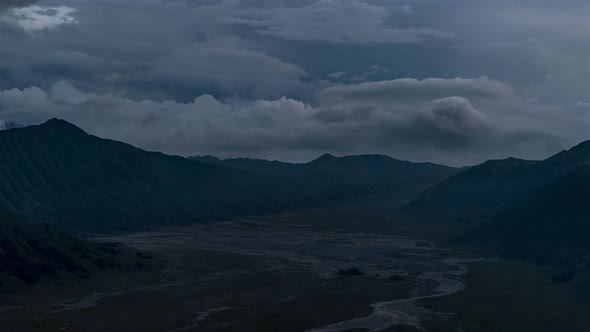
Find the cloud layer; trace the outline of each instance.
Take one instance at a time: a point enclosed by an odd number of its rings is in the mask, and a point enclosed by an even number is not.
[[[505,84],[485,78],[475,79],[429,79],[421,80],[405,79],[329,88],[318,93],[319,103],[315,106],[293,99],[283,98],[272,100],[232,100],[220,101],[209,95],[202,95],[187,103],[148,100],[136,101],[117,96],[83,92],[65,81],[55,83],[46,91],[37,87],[0,91],[0,118],[7,122],[32,123],[51,117],[64,118],[99,136],[126,141],[146,149],[184,155],[207,154],[277,158],[288,160],[306,160],[327,151],[338,154],[370,153],[384,153],[412,160],[430,160],[456,165],[480,162],[483,157],[503,157],[515,154],[535,159],[574,142],[586,126],[577,122],[576,115],[561,114],[553,108],[541,105],[516,95]]]

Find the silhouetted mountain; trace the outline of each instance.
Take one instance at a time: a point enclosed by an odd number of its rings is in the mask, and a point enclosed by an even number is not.
[[[224,160],[209,156],[201,157],[193,157],[193,159],[230,167],[254,173],[283,177],[295,180],[318,190],[336,195],[396,194],[411,197],[439,181],[457,173],[460,169],[428,163],[417,163],[402,161],[384,155],[367,155],[336,157],[329,154],[325,154],[309,163],[288,163],[276,161],[242,158],[228,159]]]
[[[286,209],[308,201],[302,190],[284,181],[273,181],[266,177],[220,166],[192,161],[185,158],[144,151],[126,144],[89,135],[77,127],[64,121],[53,119],[41,125],[9,130],[0,133],[0,207],[30,215],[40,219],[80,228],[134,227],[140,225],[169,223],[265,212]]]
[[[406,212],[455,218],[476,219],[486,219],[513,206],[523,203],[534,193],[550,183],[558,176],[581,165],[590,161],[590,141],[586,141],[566,151],[561,152],[543,161],[529,161],[512,158],[501,160],[489,161],[466,170],[434,186],[401,209]]]
[[[54,276],[60,273],[70,273],[77,276],[86,276],[90,270],[98,268],[103,269],[111,265],[109,256],[99,250],[100,245],[88,244],[55,228],[48,224],[35,223],[16,216],[4,210],[0,210],[0,274],[13,276],[27,283],[34,283],[44,276]]]
[[[461,239],[494,246],[500,256],[517,258],[550,264],[571,269],[580,268],[590,268],[590,243],[587,238],[590,233],[590,164],[582,164],[559,175],[523,202],[493,217],[490,222],[469,230]]]
[[[543,161],[528,161],[513,159],[486,162],[454,176],[436,185],[401,209],[405,212],[433,216],[444,216],[458,219],[466,224],[467,231],[458,239],[494,249],[501,256],[535,261],[565,268],[570,275],[578,269],[590,269],[590,243],[587,238],[590,233],[590,141],[586,141],[566,151],[561,152]],[[556,279],[566,280],[563,275]]]
[[[140,226],[216,219],[281,211],[294,208],[320,205],[339,199],[386,192],[421,189],[455,172],[453,168],[429,164],[414,164],[380,156],[367,156],[336,158],[321,158],[304,166],[276,162],[256,161],[244,159],[235,162],[249,167],[229,167],[141,150],[130,145],[89,135],[76,126],[62,120],[53,119],[41,125],[7,130],[0,133],[0,207],[32,216],[38,219],[78,229],[122,229]]]

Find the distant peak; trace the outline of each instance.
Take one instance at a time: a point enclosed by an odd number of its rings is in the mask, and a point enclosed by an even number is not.
[[[313,162],[317,162],[328,161],[337,159],[336,157],[328,153],[325,153],[313,161]]]
[[[38,128],[48,130],[62,132],[75,132],[87,134],[82,129],[71,123],[65,120],[56,118],[53,118],[39,125]]]
[[[573,150],[579,150],[590,151],[590,140],[586,140],[571,148],[570,151]]]
[[[581,161],[586,161],[590,160],[590,140],[587,140],[582,142],[568,150],[562,152],[562,154],[570,158]]]
[[[76,128],[80,129],[80,128],[73,124],[65,120],[57,118],[52,118],[41,124],[40,125],[40,126],[45,127],[55,127],[60,128],[65,127]]]
[[[72,126],[74,125],[62,119],[56,118],[52,118],[50,119],[40,125],[47,126],[62,126],[67,125]]]
[[[565,157],[563,156],[572,157],[583,157],[590,158],[590,140],[586,140],[574,146],[569,149],[563,150],[559,153],[548,159],[550,159],[558,157]]]

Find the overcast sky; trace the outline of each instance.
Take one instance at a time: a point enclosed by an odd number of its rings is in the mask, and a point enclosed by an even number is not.
[[[211,154],[223,157],[244,156],[296,161],[307,161],[323,153],[344,154],[382,153],[401,159],[463,165],[512,156],[537,160],[590,138],[590,2],[559,0],[464,0],[66,0],[62,1],[0,0],[0,128],[37,123],[56,116],[69,121],[98,136],[125,141],[145,149],[183,155]]]

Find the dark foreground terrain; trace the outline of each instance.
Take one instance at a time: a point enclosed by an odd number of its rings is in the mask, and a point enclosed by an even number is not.
[[[141,252],[132,267],[122,271],[107,271],[87,280],[59,281],[49,279],[24,291],[6,292],[0,299],[0,331],[368,331],[521,331],[586,331],[590,324],[590,304],[588,297],[576,296],[569,285],[555,283],[549,279],[553,271],[524,263],[482,258],[462,251],[437,248],[434,243],[405,236],[415,231],[406,223],[392,217],[390,206],[379,203],[367,203],[228,222],[162,229],[117,236],[101,236],[94,241],[118,241]]]

